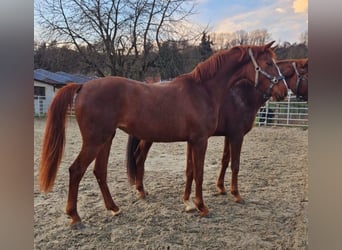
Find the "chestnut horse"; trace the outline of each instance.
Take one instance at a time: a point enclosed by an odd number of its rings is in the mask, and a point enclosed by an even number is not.
[[[179,76],[169,83],[161,84],[144,84],[140,82],[120,77],[107,77],[91,80],[82,85],[71,83],[60,89],[55,96],[48,110],[39,171],[39,182],[41,191],[50,191],[53,186],[64,148],[65,140],[65,126],[68,107],[75,101],[75,113],[82,138],[82,146],[79,154],[69,169],[69,187],[66,212],[71,218],[71,224],[76,225],[80,223],[81,219],[77,211],[77,201],[79,184],[89,164],[95,159],[94,173],[102,193],[106,209],[116,215],[120,213],[120,208],[113,202],[107,183],[107,165],[112,141],[118,128],[129,134],[147,141],[163,142],[188,141],[188,157],[191,158],[196,189],[195,194],[195,204],[202,217],[208,213],[208,208],[204,203],[202,194],[203,168],[208,138],[215,132],[219,118],[221,104],[224,99],[225,90],[230,88],[242,78],[256,83],[258,89],[271,92],[277,98],[284,98],[287,94],[287,87],[283,84],[279,84],[283,78],[274,60],[275,56],[271,43],[263,46],[237,46],[229,50],[220,51],[195,67],[192,72]]]
[[[279,60],[278,59],[277,64],[285,78],[287,79],[291,78],[292,79],[297,79],[294,81],[295,80],[288,81],[288,86],[291,91],[296,95],[297,99],[301,100],[308,101],[308,58],[304,58],[302,59],[295,59]]]
[[[223,155],[219,175],[216,183],[219,194],[226,194],[226,190],[224,186],[224,181],[226,170],[231,159],[232,178],[231,180],[230,191],[233,195],[236,202],[243,202],[238,190],[238,176],[240,161],[240,156],[244,135],[248,133],[251,129],[257,113],[259,109],[267,100],[271,95],[268,93],[263,93],[252,87],[247,80],[242,80],[226,91],[220,110],[218,126],[213,136],[225,136]],[[144,189],[143,182],[144,168],[144,164],[149,150],[153,143],[145,141],[129,135],[127,147],[127,159],[126,163],[127,170],[131,183],[135,184],[139,197],[144,197],[147,193]],[[278,61],[277,63],[289,87],[293,92],[307,100],[308,72],[308,59],[295,59],[293,60],[286,60]],[[184,197],[187,212],[195,207],[189,201],[190,190],[192,181],[191,163],[191,159],[187,161],[187,172],[186,189]]]

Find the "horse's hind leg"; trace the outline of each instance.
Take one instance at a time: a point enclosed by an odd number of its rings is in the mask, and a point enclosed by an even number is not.
[[[113,215],[118,215],[120,212],[119,208],[116,205],[113,200],[108,187],[107,182],[107,172],[108,160],[114,134],[104,145],[99,152],[96,158],[95,164],[93,172],[96,178],[100,188],[104,201],[106,209],[111,211]]]
[[[152,142],[141,140],[139,143],[137,150],[134,155],[136,160],[137,169],[136,170],[136,182],[135,180],[136,189],[138,193],[138,198],[144,198],[148,193],[144,188],[143,182],[144,172],[144,166],[147,156],[149,150],[152,145]]]
[[[66,208],[66,212],[71,218],[71,224],[74,225],[80,223],[81,221],[77,211],[77,200],[78,194],[79,184],[86,170],[89,165],[95,158],[99,147],[95,147],[94,145],[88,145],[83,144],[81,151],[78,156],[69,169],[69,188],[67,204]]]
[[[226,135],[224,145],[224,149],[221,163],[221,167],[218,178],[216,183],[217,189],[219,194],[225,194],[227,193],[225,188],[224,185],[224,181],[226,170],[229,164],[230,158],[230,146],[229,139]]]

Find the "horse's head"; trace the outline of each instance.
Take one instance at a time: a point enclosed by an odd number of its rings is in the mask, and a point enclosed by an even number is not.
[[[308,58],[303,59],[283,60],[282,60],[278,62],[277,63],[282,73],[285,77],[289,87],[294,94],[300,99],[308,100]]]
[[[264,93],[265,97],[271,97],[277,101],[282,100],[287,96],[287,84],[276,63],[275,62],[275,57],[274,48],[271,47],[274,41],[263,46],[241,46],[237,47],[241,52],[241,56],[239,60],[242,63],[244,63],[243,70],[243,76],[253,82],[254,82],[255,88]]]
[[[296,72],[297,76],[296,89],[297,92],[296,93],[297,97],[300,98],[304,99],[306,102],[308,99],[308,58],[304,59],[297,60],[296,65],[295,64],[297,70]]]

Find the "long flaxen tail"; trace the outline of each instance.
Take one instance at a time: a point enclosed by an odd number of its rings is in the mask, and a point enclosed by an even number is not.
[[[39,184],[41,192],[49,192],[53,187],[57,172],[62,156],[64,148],[65,142],[65,129],[66,117],[68,109],[72,104],[74,99],[75,94],[80,90],[82,85],[74,83],[68,84],[57,92],[50,106],[47,114],[47,118],[45,131],[42,148],[42,152],[40,161],[39,174]]]
[[[140,139],[130,135],[128,139],[126,154],[126,166],[128,178],[128,180],[131,185],[135,184],[136,174],[137,165],[136,164],[136,160],[134,154],[137,148],[140,141]]]

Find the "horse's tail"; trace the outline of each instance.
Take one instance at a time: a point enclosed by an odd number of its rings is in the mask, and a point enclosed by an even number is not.
[[[140,139],[130,135],[128,139],[126,154],[126,166],[128,178],[128,180],[131,185],[135,184],[136,174],[137,165],[136,164],[136,160],[134,156],[134,154],[137,148],[140,141]]]
[[[62,156],[64,148],[65,142],[65,129],[66,117],[68,109],[72,104],[74,99],[74,95],[80,90],[82,85],[74,83],[71,83],[58,90],[50,106],[47,114],[47,118],[45,131],[42,148],[42,152],[40,162],[39,176],[39,180],[40,190],[44,192],[48,192],[52,189],[56,176],[57,172]]]

